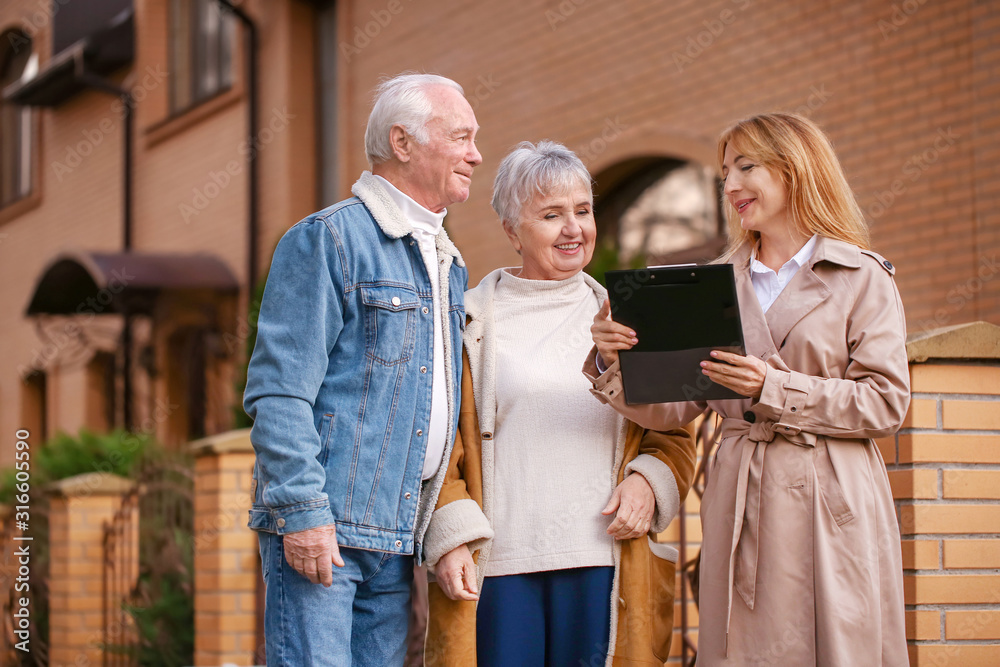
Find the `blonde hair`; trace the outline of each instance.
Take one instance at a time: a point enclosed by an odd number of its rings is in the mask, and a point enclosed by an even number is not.
[[[738,122],[723,132],[718,143],[718,160],[721,168],[727,146],[732,145],[735,152],[770,170],[780,178],[786,188],[792,228],[806,238],[816,234],[850,243],[865,249],[870,249],[870,236],[864,217],[829,140],[816,124],[802,116],[786,113],[768,113],[754,116]],[[725,196],[723,201],[728,223],[728,245],[723,257],[729,260],[744,243],[757,243],[760,237],[759,232],[742,229],[738,213]]]

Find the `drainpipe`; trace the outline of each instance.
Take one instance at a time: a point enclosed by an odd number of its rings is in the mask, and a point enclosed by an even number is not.
[[[248,293],[248,302],[253,299],[256,290],[258,271],[259,201],[258,193],[259,171],[257,163],[256,142],[256,129],[258,125],[258,54],[259,42],[257,26],[252,18],[239,7],[235,6],[231,0],[216,0],[221,7],[236,16],[246,29],[247,92],[248,96],[248,144],[252,150],[249,164],[248,179],[248,247],[247,251]]]
[[[116,85],[90,72],[84,72],[78,75],[78,79],[89,87],[119,97],[125,105],[123,149],[123,228],[122,248],[127,254],[132,248],[133,214],[133,147],[133,113],[134,101],[129,90]],[[122,333],[123,363],[122,369],[123,379],[123,418],[125,429],[131,431],[133,426],[133,405],[132,368],[133,326],[132,317],[126,303]]]

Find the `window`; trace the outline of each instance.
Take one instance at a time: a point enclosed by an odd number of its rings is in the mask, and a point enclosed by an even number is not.
[[[31,143],[33,115],[30,108],[13,104],[0,98],[0,207],[6,206],[30,194],[31,190],[32,155]],[[27,70],[35,66],[36,62],[32,57],[32,41],[20,30],[11,30],[0,36],[0,89],[20,80]]]
[[[170,0],[170,11],[171,111],[176,115],[227,89],[232,86],[232,48],[234,28],[234,17],[221,10],[217,0]]]

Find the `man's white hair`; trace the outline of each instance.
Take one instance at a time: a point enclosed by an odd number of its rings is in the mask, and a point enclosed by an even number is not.
[[[369,116],[365,137],[366,154],[370,167],[389,161],[393,156],[390,135],[392,126],[399,125],[420,144],[425,144],[429,138],[426,126],[433,116],[433,107],[426,93],[428,87],[438,85],[451,87],[464,96],[464,90],[458,83],[445,77],[432,74],[404,73],[380,82],[376,89],[373,108]]]
[[[585,165],[575,153],[560,143],[544,140],[535,145],[527,141],[520,142],[501,162],[495,180],[491,205],[501,219],[516,227],[519,223],[522,207],[537,195],[566,192],[577,185],[591,191],[592,179]]]

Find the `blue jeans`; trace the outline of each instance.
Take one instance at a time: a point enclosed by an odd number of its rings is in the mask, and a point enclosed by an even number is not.
[[[271,667],[338,667],[363,666],[384,667],[403,664],[406,652],[413,570],[413,557],[341,547],[340,553],[346,563],[343,568],[333,567],[333,585],[329,588],[311,582],[292,568],[285,559],[282,536],[272,533],[258,532],[266,592],[265,605],[265,636],[267,664]]]

